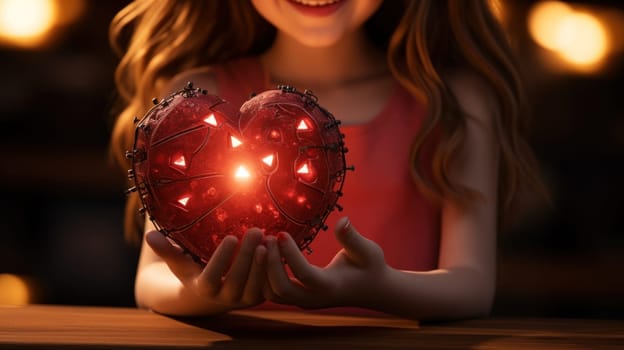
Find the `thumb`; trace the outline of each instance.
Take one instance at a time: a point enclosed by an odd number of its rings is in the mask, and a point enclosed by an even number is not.
[[[183,252],[181,249],[175,246],[161,233],[157,231],[150,231],[145,234],[145,239],[151,249],[159,256],[164,260],[181,255]]]
[[[342,245],[347,256],[357,264],[363,266],[369,265],[379,259],[383,260],[383,252],[379,246],[374,242],[362,236],[353,226],[348,218],[344,217],[338,221],[335,227],[335,234],[338,241]]]
[[[195,263],[191,257],[185,254],[181,248],[171,243],[169,239],[163,234],[157,231],[150,231],[145,234],[145,240],[147,244],[153,251],[157,255],[168,265],[173,274],[175,274],[182,282],[186,276],[193,274],[198,274],[201,270],[200,264]]]

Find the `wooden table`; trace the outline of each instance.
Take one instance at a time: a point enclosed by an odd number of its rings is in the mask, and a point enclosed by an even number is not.
[[[23,349],[75,349],[92,348],[96,349],[183,348],[238,349],[292,349],[296,350],[363,349],[379,348],[384,349],[409,348],[436,349],[624,349],[624,321],[605,320],[498,318],[420,325],[416,322],[395,318],[336,316],[284,311],[239,311],[216,318],[172,318],[142,310],[127,308],[80,307],[31,305],[22,307],[0,307],[0,348]]]

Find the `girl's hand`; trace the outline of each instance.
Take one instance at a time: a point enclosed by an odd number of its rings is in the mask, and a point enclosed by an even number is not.
[[[174,245],[163,235],[156,231],[146,232],[146,241],[156,254],[164,260],[172,272],[181,282],[184,286],[198,296],[223,308],[223,312],[234,309],[256,305],[264,301],[263,294],[263,289],[266,279],[266,248],[262,245],[263,233],[258,229],[254,228],[247,231],[237,252],[238,240],[235,236],[226,236],[217,248],[204,268],[198,264],[179,247]]]
[[[343,248],[324,269],[310,264],[300,251],[292,238],[286,233],[277,234],[277,238],[270,236],[266,237],[267,253],[267,274],[268,282],[266,286],[264,295],[266,299],[279,303],[296,305],[305,308],[318,308],[338,306],[360,306],[371,307],[372,302],[378,294],[377,286],[382,286],[389,269],[385,262],[382,249],[374,242],[361,236],[350,223],[347,218],[343,218],[336,224],[335,233]],[[282,256],[289,267],[294,277],[289,277],[282,261]]]

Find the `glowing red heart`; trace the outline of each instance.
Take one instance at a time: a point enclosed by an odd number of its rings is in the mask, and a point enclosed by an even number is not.
[[[129,172],[134,181],[144,207],[157,228],[202,262],[206,262],[224,236],[232,234],[240,237],[248,228],[259,227],[267,234],[275,234],[282,231],[289,232],[303,250],[324,226],[324,220],[334,208],[340,209],[336,202],[341,194],[346,169],[343,136],[338,129],[339,121],[318,105],[316,97],[309,92],[301,93],[290,87],[283,86],[256,95],[242,105],[240,111],[217,96],[207,94],[205,90],[194,89],[190,83],[186,88],[161,101],[141,119],[136,128],[134,148],[127,155],[132,158],[133,167]]]

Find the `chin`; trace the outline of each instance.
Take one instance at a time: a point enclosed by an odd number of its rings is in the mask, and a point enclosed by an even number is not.
[[[291,36],[297,41],[304,46],[314,48],[324,48],[331,47],[336,45],[341,41],[342,35],[336,33],[330,32],[317,32],[315,33],[293,33]]]

